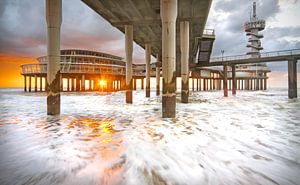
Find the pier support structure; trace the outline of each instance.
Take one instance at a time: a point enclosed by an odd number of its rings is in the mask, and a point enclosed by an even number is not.
[[[236,69],[235,65],[232,65],[232,94],[235,95],[236,95],[237,84],[236,75]]]
[[[28,76],[24,75],[24,92],[28,91],[27,90],[27,77]]]
[[[184,103],[188,103],[189,93],[189,22],[187,21],[183,21],[181,22],[180,23],[180,41],[181,61],[181,76],[182,80],[181,93],[181,102]],[[197,81],[197,88],[198,86],[198,79]]]
[[[160,66],[158,66],[158,64],[160,61],[160,55],[157,55],[156,59],[157,59],[156,74],[156,95],[159,96],[160,94]]]
[[[290,99],[297,98],[297,61],[296,59],[292,59],[288,61],[288,96]]]
[[[151,53],[151,45],[152,44],[149,43],[145,44],[145,48],[146,52],[145,50],[146,66],[146,97],[150,97],[150,73],[151,67],[150,69]]]
[[[162,60],[163,82],[162,108],[162,117],[166,117],[168,118],[175,117],[176,107],[176,72],[175,68],[176,64],[176,30],[177,8],[177,0],[160,0],[160,12],[162,24]]]
[[[132,103],[132,62],[133,44],[133,26],[131,25],[126,25],[125,28],[125,43],[126,61],[126,103]]]
[[[47,36],[47,55],[48,59],[47,72],[47,115],[55,115],[60,113],[60,30],[62,19],[62,0],[46,0],[46,11],[47,31],[48,35]]]
[[[228,84],[227,80],[228,82],[227,77],[227,64],[224,64],[223,67],[223,74],[224,78],[223,79],[223,83],[224,97],[228,97],[228,87],[227,82]]]
[[[85,91],[85,76],[86,75],[82,74],[81,79],[81,91]]]

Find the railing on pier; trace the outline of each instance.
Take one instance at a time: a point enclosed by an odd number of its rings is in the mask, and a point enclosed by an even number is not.
[[[120,75],[124,75],[126,74],[126,70],[125,66],[121,66],[109,64],[91,64],[79,63],[71,64],[67,63],[68,66],[69,64],[69,68],[65,67],[66,63],[62,62],[60,63],[61,73],[78,73],[83,74],[81,73],[90,74],[99,74]],[[34,74],[47,74],[47,63],[46,63],[40,62],[42,63],[34,64],[26,64],[21,66],[22,70],[21,74],[29,74],[27,75]],[[145,76],[144,72],[140,71],[133,71],[133,75],[136,76]]]
[[[279,57],[284,56],[288,57],[289,56],[300,55],[300,49],[294,49],[292,50],[288,50],[276,51],[260,53],[260,56],[256,57],[258,58],[275,57]],[[216,57],[210,59],[210,62],[221,62],[225,61],[242,60],[254,58],[250,56],[252,55],[236,55],[232,56]]]
[[[215,36],[215,30],[213,29],[206,29],[203,31],[203,35]]]

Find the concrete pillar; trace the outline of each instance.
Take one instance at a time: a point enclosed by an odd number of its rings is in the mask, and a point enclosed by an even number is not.
[[[206,91],[207,89],[207,79],[204,78],[203,81],[203,91]]]
[[[241,83],[241,90],[244,90],[245,79],[244,81],[242,78]]]
[[[137,87],[136,83],[137,85],[137,79],[135,78],[133,78],[133,90],[134,90],[138,89],[135,87]]]
[[[67,91],[70,91],[70,78],[67,78]]]
[[[47,79],[46,76],[44,82],[45,80],[45,91],[47,92],[48,87],[47,80]]]
[[[199,91],[199,78],[196,78],[196,91]]]
[[[126,103],[132,103],[132,62],[133,44],[133,26],[131,25],[126,25],[125,28],[125,43],[126,61]]]
[[[202,89],[202,80],[203,79],[199,78],[199,91],[203,90]]]
[[[160,67],[158,66],[156,66],[156,95],[159,96],[160,94]],[[157,58],[157,63],[158,63],[160,59],[159,60],[159,55],[157,55],[156,60]]]
[[[260,90],[263,90],[263,79],[260,79]]]
[[[81,91],[85,91],[85,76],[86,75],[82,74],[81,79]]]
[[[181,85],[181,102],[184,103],[188,103],[189,93],[189,22],[187,21],[183,21],[181,22],[180,23],[180,41],[181,61]]]
[[[144,78],[142,78],[141,81],[141,88],[143,91],[144,87]]]
[[[177,0],[160,0],[160,12],[162,23],[162,61],[163,81],[163,85],[162,108],[162,117],[175,117],[176,105],[176,68],[175,70],[176,64],[176,30],[177,8]]]
[[[47,83],[48,87],[47,94],[47,114],[50,115],[60,114],[60,30],[62,18],[62,0],[46,0],[46,10],[47,32],[48,33],[47,40],[47,55],[48,59],[47,72]]]
[[[24,76],[24,92],[28,91],[27,90],[27,78],[25,74]]]
[[[264,78],[265,76],[264,81],[264,90],[267,90],[267,73],[265,73]]]
[[[224,64],[223,69],[223,75],[224,77],[223,82],[224,96],[224,97],[228,97],[228,93],[227,78],[227,64]]]
[[[259,90],[259,80],[257,76],[256,75],[255,85],[255,89],[256,91]]]
[[[29,92],[31,92],[31,76],[29,76]]]
[[[77,92],[80,91],[80,81],[78,76],[76,76],[76,90]]]
[[[194,91],[194,78],[192,76],[191,80],[192,78],[191,82],[192,80],[192,91]]]
[[[145,46],[145,51],[146,49],[145,53],[146,63],[146,97],[150,97],[150,75],[151,67],[150,69],[151,53],[151,44],[147,43]]]
[[[71,91],[75,91],[75,79],[73,78],[71,78]]]
[[[236,69],[235,65],[232,65],[232,94],[235,95],[236,95],[237,84],[236,75]]]
[[[40,92],[42,92],[42,77],[39,77],[40,82],[39,80],[40,84],[39,86],[40,88]]]
[[[35,75],[34,78],[34,91],[37,92],[37,75]]]
[[[92,91],[92,79],[89,79],[89,91]]]
[[[63,89],[63,81],[62,74],[60,74],[60,90],[62,93]]]
[[[290,99],[297,98],[297,60],[293,59],[294,60],[289,60],[288,63],[288,96]]]

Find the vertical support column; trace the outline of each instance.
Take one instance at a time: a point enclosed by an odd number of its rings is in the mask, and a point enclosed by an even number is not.
[[[150,69],[151,53],[151,44],[147,43],[148,44],[145,44],[146,53],[145,51],[146,64],[146,97],[150,97],[150,75],[151,67]]]
[[[37,92],[37,75],[35,75],[34,78],[34,91]]]
[[[264,76],[265,77],[264,80],[264,90],[267,90],[267,73],[265,73]]]
[[[126,60],[126,103],[132,103],[132,62],[133,44],[133,26],[131,25],[126,25],[125,28],[125,42]]]
[[[144,87],[144,78],[141,78],[141,88],[143,91]]]
[[[260,79],[260,90],[263,90],[263,79]]]
[[[192,91],[194,91],[194,78],[192,76]]]
[[[40,82],[39,80],[40,84],[39,86],[40,88],[40,92],[42,92],[42,77],[39,77]]]
[[[92,79],[89,79],[89,91],[92,91]]]
[[[76,76],[76,90],[77,92],[80,91],[80,82],[79,78],[81,77]]]
[[[227,64],[224,64],[223,67],[223,73],[224,77],[223,82],[224,96],[224,97],[228,97],[228,93],[227,78]]]
[[[29,76],[29,92],[31,92],[31,76]]]
[[[297,98],[297,60],[293,59],[294,60],[289,60],[288,63],[288,95],[289,99]]]
[[[200,77],[199,79],[199,91],[203,90],[202,89],[202,82],[201,84],[202,79]]]
[[[82,74],[81,79],[81,91],[85,91],[85,76],[86,75]]]
[[[60,74],[60,90],[62,93],[63,89],[63,81],[62,74]]]
[[[137,88],[137,84],[136,86],[137,82],[137,79],[135,78],[133,78],[133,90],[136,90]]]
[[[158,64],[160,62],[159,59],[160,61],[159,57],[161,56],[157,55],[156,59],[157,59],[156,74],[156,95],[159,96],[160,94],[160,68]]]
[[[162,59],[163,81],[163,85],[162,108],[162,117],[175,117],[176,103],[176,73],[175,69],[176,63],[176,30],[177,8],[177,0],[160,0],[160,12],[162,23]]]
[[[196,78],[196,91],[199,91],[199,78]]]
[[[203,81],[203,91],[206,91],[207,89],[207,79],[204,78]]]
[[[46,10],[47,32],[48,33],[47,40],[47,55],[48,59],[47,70],[47,114],[50,115],[60,114],[60,30],[62,18],[62,0],[46,0]]]
[[[75,79],[73,78],[71,78],[71,91],[75,91]]]
[[[183,21],[181,22],[180,23],[180,41],[181,61],[181,77],[182,81],[181,86],[181,102],[184,103],[188,103],[189,93],[189,22],[187,21]],[[194,80],[193,83],[194,85]]]
[[[25,74],[24,76],[24,92],[28,91],[27,90],[27,78]]]
[[[232,94],[235,95],[236,95],[237,84],[236,75],[236,69],[235,65],[232,65]]]
[[[70,91],[70,78],[68,76],[67,81],[67,91]]]
[[[259,90],[259,80],[257,74],[256,76],[255,85],[255,89],[256,91]]]

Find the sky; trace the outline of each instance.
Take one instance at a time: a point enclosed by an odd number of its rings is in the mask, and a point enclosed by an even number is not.
[[[29,63],[36,62],[35,58],[46,54],[46,32],[45,9],[45,0],[0,0],[0,87],[23,87],[23,79],[20,73],[20,65]],[[99,51],[125,57],[124,34],[119,31],[79,0],[63,0],[63,19],[61,31],[61,49],[69,49],[73,48]],[[224,55],[246,54],[247,50],[246,46],[247,42],[247,38],[244,32],[243,25],[249,18],[253,0],[213,0],[212,6],[207,21],[206,28],[210,28],[215,29],[216,35],[212,56],[221,56],[221,50],[225,50]],[[262,40],[262,44],[265,52],[270,51],[300,48],[300,4],[299,0],[257,0],[257,17],[266,20],[266,29],[262,32],[265,36]],[[270,76],[270,86],[274,87],[287,85],[287,63],[272,63],[267,65],[273,70]],[[135,44],[134,46],[133,63],[142,63],[145,61],[144,56],[144,50]],[[298,84],[300,75],[298,72]],[[300,65],[298,61],[298,70]]]

